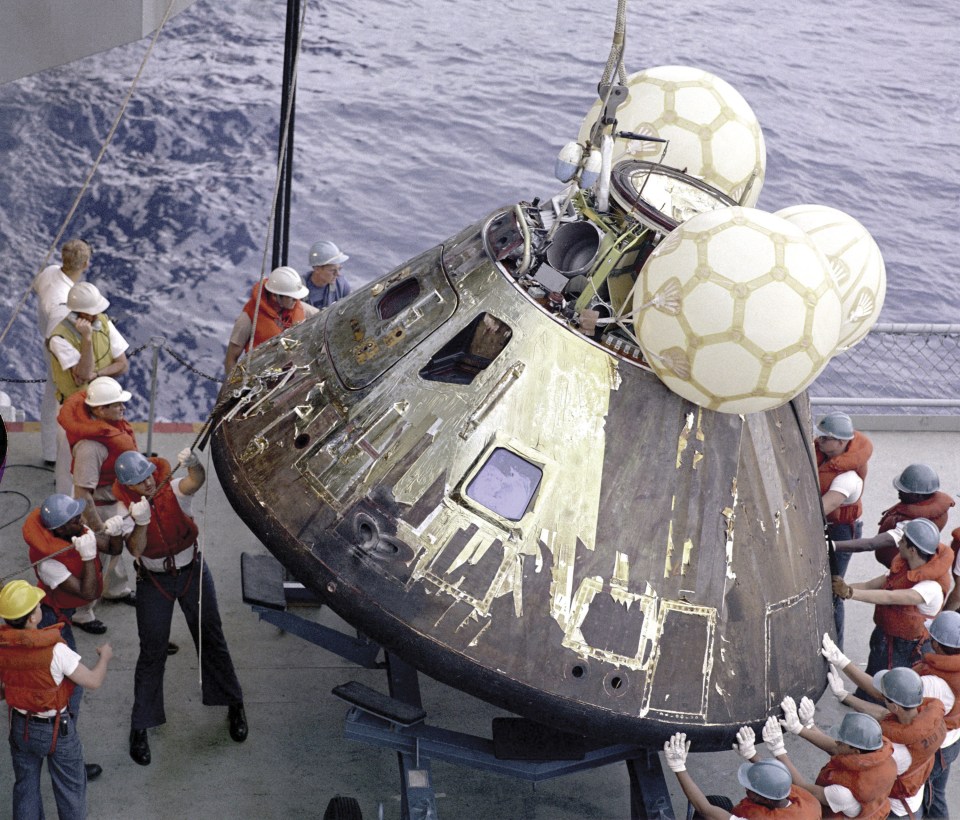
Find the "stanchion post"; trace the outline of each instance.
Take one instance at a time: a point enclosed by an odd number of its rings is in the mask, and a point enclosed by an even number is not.
[[[164,336],[155,335],[151,337],[150,344],[153,349],[151,371],[151,384],[150,388],[146,452],[147,456],[153,455],[152,440],[154,421],[158,372],[159,352],[164,345],[166,340]]]

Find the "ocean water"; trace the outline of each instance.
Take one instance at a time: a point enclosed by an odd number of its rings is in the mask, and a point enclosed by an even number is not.
[[[355,285],[377,277],[502,204],[556,193],[552,162],[560,146],[575,137],[582,117],[593,102],[614,29],[616,0],[505,4],[491,0],[364,0],[338,4],[308,3],[298,84],[290,263],[305,273],[307,248],[319,238],[331,238],[351,257],[344,270]],[[767,143],[768,168],[758,207],[771,211],[799,203],[820,203],[847,211],[870,229],[885,256],[889,286],[881,321],[955,322],[960,306],[953,257],[960,226],[960,24],[955,5],[944,0],[749,3],[732,0],[687,0],[659,5],[634,0],[628,12],[627,72],[664,64],[689,64],[714,72],[739,89],[759,117]],[[162,335],[157,413],[160,420],[202,420],[214,403],[229,327],[264,266],[275,177],[285,5],[281,0],[201,1],[167,25],[120,128],[66,232],[94,245],[90,277],[112,301],[111,315],[135,349]],[[0,87],[0,230],[4,262],[0,317],[4,326],[44,260],[112,122],[150,41],[144,40]],[[0,350],[0,379],[43,378],[46,369],[31,296]],[[133,356],[127,384],[137,394],[130,416],[146,418],[151,358],[149,348]],[[36,419],[42,385],[0,382],[0,388]]]

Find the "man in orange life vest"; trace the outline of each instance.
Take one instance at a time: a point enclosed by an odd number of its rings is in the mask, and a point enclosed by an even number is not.
[[[743,763],[738,772],[738,781],[746,789],[747,797],[729,811],[712,805],[686,770],[686,760],[690,745],[682,732],[674,735],[664,745],[665,758],[668,766],[676,775],[681,788],[695,811],[708,820],[809,820],[818,820],[821,816],[820,806],[810,794],[792,785],[790,773],[783,764],[775,760],[762,760]]]
[[[946,733],[927,783],[927,796],[925,802],[925,816],[949,819],[946,795],[946,786],[952,762],[960,755],[960,612],[946,611],[940,613],[930,626],[931,641],[933,652],[925,654],[922,660],[912,668],[920,677],[923,698],[937,698],[942,703],[945,711]],[[842,703],[882,721],[890,712],[878,704],[857,698],[848,693],[837,670],[841,671],[862,690],[877,698],[883,697],[872,679],[850,661],[830,639],[828,635],[824,635],[822,653],[831,666],[828,678],[831,690]]]
[[[947,599],[944,605],[945,610],[955,611],[960,610],[960,527],[953,529],[951,536],[951,542],[950,546],[955,558],[952,572],[953,574],[954,586]]]
[[[823,510],[827,520],[827,535],[833,542],[859,538],[862,534],[862,494],[867,473],[868,462],[873,450],[872,442],[862,433],[854,430],[852,421],[848,415],[839,412],[826,415],[816,428],[815,446]],[[839,643],[843,646],[844,618],[843,600],[835,596],[834,601],[835,622]],[[836,552],[836,574],[843,578],[851,557],[850,554]]]
[[[310,317],[317,314],[320,310],[301,301],[309,293],[297,271],[288,265],[274,269],[262,284],[258,282],[253,287],[251,296],[238,316],[232,329],[225,356],[225,371],[230,374],[253,336],[253,348]],[[258,293],[260,297],[257,307]]]
[[[866,672],[869,676],[880,670],[911,665],[920,659],[922,649],[929,639],[927,625],[940,611],[951,583],[951,549],[939,541],[939,531],[934,522],[921,518],[907,522],[902,528],[884,535],[896,538],[899,553],[888,573],[867,581],[849,585],[836,575],[833,579],[833,592],[841,598],[861,601],[875,605],[874,617],[875,627],[870,639],[870,648]],[[857,696],[870,699],[862,690],[858,690]]]
[[[122,453],[117,460],[114,492],[122,505],[127,546],[137,563],[137,619],[140,647],[134,678],[134,702],[131,719],[130,755],[137,764],[147,765],[152,761],[146,729],[165,723],[163,680],[174,602],[180,605],[201,660],[202,702],[206,705],[227,705],[230,736],[237,742],[245,741],[248,732],[241,691],[222,629],[212,576],[206,563],[201,560],[197,543],[198,529],[190,514],[192,497],[205,483],[205,471],[189,447],[178,454],[179,465],[188,469],[185,477],[169,481],[171,466],[164,458],[146,458],[136,450]]]
[[[860,820],[885,820],[890,810],[888,796],[897,776],[893,745],[883,738],[880,725],[872,716],[847,714],[833,737],[817,729],[814,720],[815,706],[809,698],[803,698],[798,709],[793,698],[787,696],[781,703],[785,718],[779,721],[772,715],[763,728],[763,737],[770,751],[790,772],[794,784],[809,793],[823,808],[825,817],[835,818],[854,817]],[[781,725],[829,754],[831,758],[818,774],[814,784],[805,779],[787,755]],[[753,732],[745,726],[738,735],[739,753],[745,756],[753,751]],[[746,731],[747,738],[740,737]],[[744,751],[744,739],[748,745]]]
[[[83,512],[84,521],[95,534],[104,531],[105,522],[117,515],[116,500],[113,495],[114,465],[120,453],[138,449],[133,428],[124,418],[124,404],[132,397],[114,378],[103,376],[93,380],[85,390],[80,390],[65,401],[58,416],[58,421],[65,431],[72,455],[73,496],[87,502]],[[103,598],[131,604],[135,602],[127,570],[120,555],[111,555],[104,576]],[[103,634],[107,627],[93,616],[92,606],[78,609],[73,620],[74,625],[92,634]]]
[[[74,721],[66,708],[75,684],[93,690],[102,686],[112,654],[110,644],[97,647],[98,661],[92,670],[82,664],[80,656],[66,645],[60,634],[61,624],[39,629],[42,614],[38,606],[45,593],[20,579],[9,583],[0,590],[0,615],[6,623],[0,627],[0,677],[10,709],[9,739],[15,779],[13,794],[13,813],[15,817],[43,817],[40,776],[44,760],[48,761],[59,818],[86,818],[86,777],[83,765],[83,752]]]

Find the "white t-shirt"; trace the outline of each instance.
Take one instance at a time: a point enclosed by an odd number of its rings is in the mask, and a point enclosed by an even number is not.
[[[69,370],[79,362],[81,357],[80,351],[64,338],[58,336],[49,338],[48,345],[51,352],[57,359],[61,367],[65,370]],[[111,357],[115,360],[128,349],[129,345],[110,320],[108,320],[108,331]]]
[[[192,495],[184,495],[179,487],[184,478],[171,480],[170,486],[177,500],[182,511],[187,515],[191,515],[192,507]],[[124,515],[123,532],[124,537],[130,536],[135,526],[134,522],[125,504],[118,502],[118,508],[115,514]],[[165,572],[164,559],[154,559],[142,556],[138,559],[145,569],[155,572]],[[177,568],[189,565],[194,559],[194,550],[187,548],[174,556],[174,561]]]
[[[56,685],[60,685],[64,679],[73,673],[81,661],[81,656],[64,643],[60,642],[54,645],[50,668],[50,673]],[[56,710],[52,709],[34,713],[40,716],[47,717],[56,715]],[[23,714],[28,714],[23,710],[17,709]]]
[[[945,680],[935,675],[926,674],[921,677],[923,697],[937,698],[943,703],[945,715],[951,711],[955,703],[955,696],[952,690]],[[960,728],[948,731],[940,748],[947,748],[960,739]]]
[[[831,483],[828,492],[837,492],[843,495],[845,499],[840,506],[847,506],[855,504],[860,498],[862,494],[864,484],[862,478],[854,471],[847,471],[836,476]]]
[[[45,338],[49,338],[50,333],[69,313],[65,303],[70,289],[75,283],[64,273],[60,265],[50,265],[42,270],[36,277],[32,287],[38,298],[38,328]]]
[[[893,758],[897,766],[897,774],[900,775],[907,771],[912,762],[912,755],[904,744],[893,743]],[[906,803],[912,813],[917,813],[922,805],[924,788],[921,786],[917,793],[904,799]],[[899,816],[908,816],[908,813],[901,800],[889,797],[891,812]]]
[[[824,787],[824,795],[832,812],[837,813],[841,813],[848,817],[855,818],[860,814],[862,808],[861,804],[847,787],[837,784],[834,784]]]

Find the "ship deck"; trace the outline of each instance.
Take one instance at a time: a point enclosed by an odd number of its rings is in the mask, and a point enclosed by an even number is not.
[[[196,656],[183,617],[175,614],[171,637],[182,649],[168,660],[165,683],[167,724],[149,732],[153,764],[140,768],[128,756],[128,738],[137,638],[134,609],[121,604],[101,604],[97,614],[109,627],[103,638],[76,631],[78,647],[88,664],[95,662],[95,647],[107,637],[116,652],[107,681],[100,690],[85,694],[79,726],[87,760],[103,765],[104,773],[88,787],[90,817],[321,817],[329,799],[336,794],[357,797],[365,818],[375,818],[382,803],[384,818],[400,817],[400,782],[395,752],[344,739],[345,703],[331,695],[332,688],[353,679],[386,693],[385,673],[360,667],[260,620],[241,599],[240,553],[267,553],[234,513],[208,464],[209,483],[194,503],[205,555],[215,579],[224,629],[244,691],[250,733],[247,742],[238,745],[228,737],[225,708],[201,706]],[[440,817],[465,819],[495,816],[531,820],[630,817],[629,779],[623,763],[533,784],[506,776],[435,761],[431,769]],[[922,460],[938,469],[944,492],[960,496],[960,433],[875,431],[865,428],[875,445],[864,503],[865,535],[873,535],[880,511],[897,499],[890,482],[906,464]],[[41,465],[36,424],[12,425],[0,504],[0,523],[15,521],[1,530],[0,574],[7,575],[26,566],[26,552],[19,531],[23,516],[53,490],[53,473]],[[421,676],[422,695],[428,723],[488,737],[492,719],[507,713]],[[728,794],[735,802],[744,794],[734,775],[740,759],[732,752],[692,755],[687,767],[706,793]],[[856,663],[865,664],[873,607],[848,602],[846,651]],[[827,757],[802,740],[787,737],[787,749],[801,770],[813,778]],[[192,432],[167,432],[154,430],[153,449],[170,460],[194,439]],[[0,817],[9,816],[12,773],[8,752],[0,753]],[[847,580],[862,580],[881,573],[882,568],[869,554],[853,556]],[[816,720],[823,729],[838,724],[843,712],[828,691],[821,699]],[[326,608],[297,608],[297,613],[352,634],[350,628]],[[686,805],[669,770],[665,773],[677,816],[684,816]],[[960,806],[960,775],[955,774],[949,788],[950,804]],[[47,814],[56,814],[48,777],[43,775]],[[947,528],[960,525],[960,514],[955,509]]]

